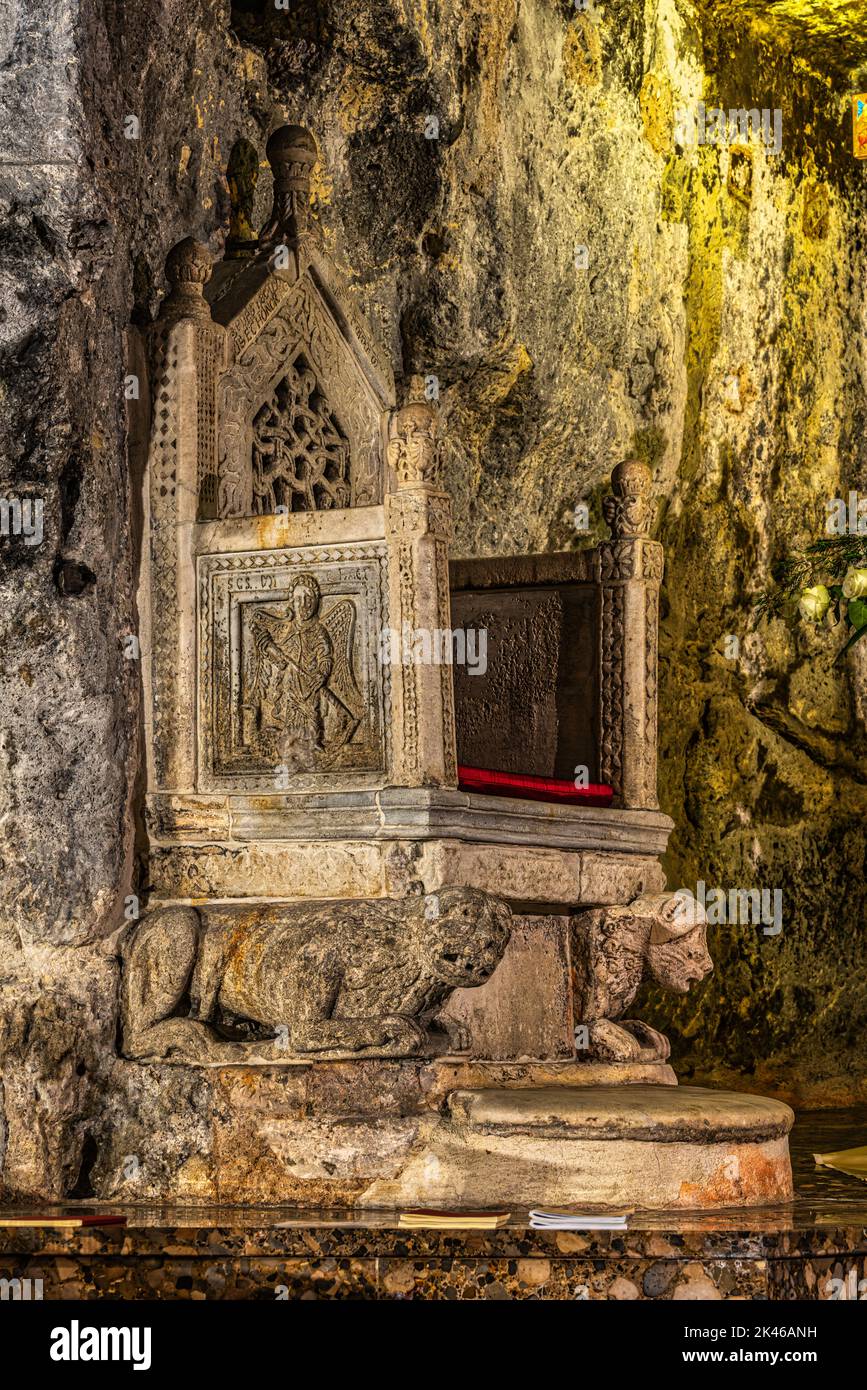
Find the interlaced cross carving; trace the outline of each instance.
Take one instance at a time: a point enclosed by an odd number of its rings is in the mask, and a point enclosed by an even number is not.
[[[311,368],[300,357],[273,388],[253,419],[252,433],[253,513],[262,515],[275,512],[278,506],[287,507],[290,512],[343,508],[350,505],[349,447]]]

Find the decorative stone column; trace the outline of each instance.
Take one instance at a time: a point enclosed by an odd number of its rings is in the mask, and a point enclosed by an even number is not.
[[[647,538],[652,513],[650,469],[635,459],[620,463],[612,472],[612,494],[605,499],[602,508],[613,538],[597,547],[596,560],[601,608],[599,628],[600,732],[600,780],[612,786],[616,805],[632,809],[657,809],[657,688],[658,596],[664,561],[663,546]]]
[[[155,790],[192,790],[195,785],[195,577],[190,534],[199,512],[200,496],[216,473],[216,381],[225,364],[226,330],[214,322],[202,291],[212,271],[208,248],[188,237],[171,249],[165,266],[170,289],[151,332],[152,413],[146,506],[150,576],[145,575],[139,604],[142,615],[142,649],[151,751],[150,787]]]
[[[456,787],[457,779],[448,558],[448,544],[452,536],[451,500],[440,485],[435,411],[424,397],[420,378],[412,378],[408,403],[393,414],[387,460],[393,472],[392,488],[386,497],[386,536],[389,544],[390,642],[382,645],[399,664],[392,677],[393,755],[392,781],[394,785]]]

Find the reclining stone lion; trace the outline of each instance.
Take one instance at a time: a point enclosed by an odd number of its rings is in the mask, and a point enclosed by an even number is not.
[[[436,893],[399,900],[343,901],[319,905],[167,907],[153,911],[125,938],[121,950],[124,962],[121,1007],[124,1052],[129,1058],[197,1062],[237,1061],[252,1057],[279,1060],[298,1054],[404,1056],[420,1053],[445,998],[456,989],[481,985],[491,976],[509,943],[511,912],[504,902],[489,893],[465,888],[445,888]],[[465,1044],[458,1026],[442,1021],[453,1045]],[[246,1034],[256,1034],[256,1042],[237,1041]]]
[[[576,1036],[580,1056],[587,1060],[625,1062],[665,1062],[671,1047],[666,1036],[641,1020],[622,1018],[633,1002],[643,979],[649,977],[665,989],[684,994],[714,968],[706,946],[706,918],[703,906],[687,892],[640,896],[629,905],[594,909],[573,918],[572,974]]]

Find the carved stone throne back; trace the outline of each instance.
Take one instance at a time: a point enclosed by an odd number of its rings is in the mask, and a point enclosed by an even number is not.
[[[405,625],[448,628],[449,498],[437,484],[433,410],[419,398],[397,411],[391,367],[307,218],[316,145],[308,132],[290,125],[272,134],[266,151],[274,173],[274,209],[258,240],[228,246],[225,258],[213,268],[206,248],[187,237],[167,257],[168,294],[151,335],[153,406],[146,501],[149,540],[142,572],[149,777],[150,796],[229,793],[238,796],[375,790],[387,785],[455,785],[451,674],[391,667],[389,634]]]

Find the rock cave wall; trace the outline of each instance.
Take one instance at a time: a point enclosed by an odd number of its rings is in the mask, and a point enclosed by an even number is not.
[[[688,0],[601,0],[586,14],[565,0],[345,0],[339,5],[293,0],[281,11],[259,0],[142,0],[120,7],[104,0],[14,0],[3,22],[0,97],[4,114],[0,427],[8,495],[44,498],[44,541],[3,540],[2,786],[4,895],[0,929],[0,1191],[90,1193],[98,1129],[113,1105],[116,965],[103,940],[122,923],[126,896],[144,892],[134,815],[139,777],[139,673],[123,639],[134,632],[140,452],[125,419],[126,327],[156,312],[167,248],[189,233],[219,249],[228,220],[227,156],[242,136],[263,152],[266,134],[285,118],[308,124],[320,143],[314,209],[364,308],[388,336],[397,372],[436,374],[462,555],[574,548],[604,533],[598,503],[613,464],[632,453],[652,464],[660,505],[655,532],[668,550],[661,627],[660,798],[676,823],[667,865],[670,885],[783,888],[784,931],[723,927],[710,931],[716,974],[679,1006],[651,998],[649,1016],[673,1036],[682,1077],[730,1079],[821,1103],[861,1095],[867,1033],[867,983],[863,963],[865,812],[863,657],[832,669],[835,639],[778,622],[754,628],[750,609],[779,553],[822,533],[826,499],[866,486],[865,171],[849,153],[848,93],[867,83],[867,56],[854,28],[803,5],[695,4]],[[706,104],[783,109],[783,153],[735,160],[727,149],[676,144],[677,111]],[[590,536],[574,529],[577,502],[590,505]],[[267,210],[267,170],[257,186],[257,223]],[[576,268],[576,246],[587,246],[587,270]]]

